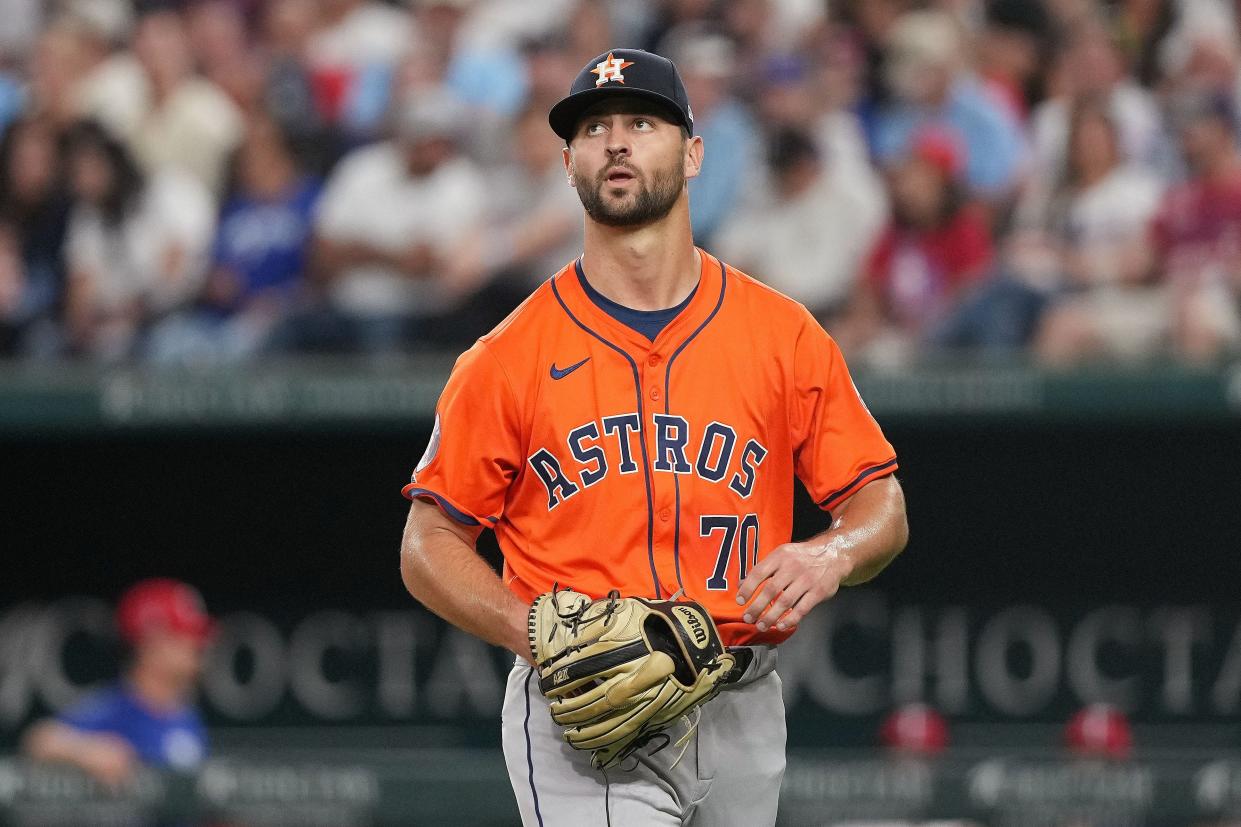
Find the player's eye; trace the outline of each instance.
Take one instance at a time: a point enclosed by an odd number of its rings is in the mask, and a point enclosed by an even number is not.
[[[650,120],[643,118],[635,119],[634,126],[637,128],[645,130],[652,129],[654,128],[654,124]]]
[[[592,135],[599,134],[604,129],[604,125],[600,122],[593,122],[588,124],[587,123],[585,130],[587,135]]]

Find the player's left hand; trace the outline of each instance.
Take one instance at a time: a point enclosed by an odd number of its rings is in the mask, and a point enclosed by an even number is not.
[[[776,548],[755,565],[740,584],[736,601],[742,605],[750,603],[742,619],[748,623],[755,623],[760,632],[773,628],[782,631],[794,628],[814,606],[833,596],[852,571],[853,565],[847,554],[833,543],[812,542],[808,543],[787,543]]]

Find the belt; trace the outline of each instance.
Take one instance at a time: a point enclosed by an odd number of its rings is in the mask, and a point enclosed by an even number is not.
[[[774,647],[769,645],[754,645],[750,646],[727,646],[727,651],[735,657],[736,665],[721,681],[725,689],[749,682],[765,675],[774,669],[775,654]]]

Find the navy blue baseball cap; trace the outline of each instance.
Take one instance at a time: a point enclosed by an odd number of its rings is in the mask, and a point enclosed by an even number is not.
[[[553,106],[549,113],[549,123],[554,132],[566,141],[571,139],[581,115],[588,107],[605,98],[619,96],[637,97],[657,104],[668,112],[672,120],[682,125],[693,135],[693,118],[686,91],[675,65],[665,57],[644,50],[614,49],[596,57],[585,65],[575,79],[568,95]]]

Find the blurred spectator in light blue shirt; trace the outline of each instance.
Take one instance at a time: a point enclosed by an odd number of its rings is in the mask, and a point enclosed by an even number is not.
[[[749,111],[730,92],[736,58],[734,43],[728,38],[693,23],[669,32],[659,50],[677,64],[693,107],[694,133],[702,136],[707,147],[700,175],[689,182],[692,228],[696,243],[710,246],[712,238],[726,219],[735,211],[745,189],[747,172],[761,162],[761,150],[756,125]]]
[[[885,54],[885,72],[896,99],[878,113],[873,137],[875,154],[884,165],[907,156],[912,137],[927,125],[950,128],[960,136],[965,149],[965,181],[974,194],[994,203],[1010,196],[1019,181],[1027,152],[1020,125],[1007,108],[989,96],[980,82],[963,69],[965,46],[957,22],[945,12],[923,11],[904,14],[893,27]]]
[[[25,102],[24,90],[14,75],[0,69],[0,130],[6,128],[21,112]]]

